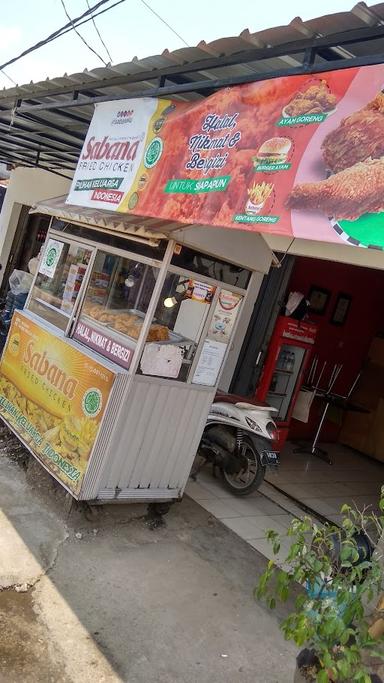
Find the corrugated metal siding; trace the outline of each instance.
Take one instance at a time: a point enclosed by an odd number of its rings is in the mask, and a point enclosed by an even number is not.
[[[161,55],[153,55],[132,61],[71,74],[0,90],[0,161],[65,171],[74,170],[93,110],[92,97],[121,98],[154,94],[161,78],[165,79],[161,88],[178,85],[187,86],[188,92],[170,90],[174,99],[185,101],[195,101],[209,93],[210,84],[217,79],[233,79],[238,82],[239,78],[263,76],[268,79],[270,72],[286,73],[289,68],[307,68],[304,53],[307,47],[317,49],[314,66],[320,69],[333,63],[340,65],[341,60],[345,68],[353,57],[366,58],[375,55],[382,59],[382,36],[384,32],[384,2],[368,7],[365,2],[359,2],[350,11],[327,15],[303,22],[298,16],[287,25],[274,27],[253,33],[246,29],[238,36],[221,38],[208,43],[203,40],[195,47],[184,47],[174,51],[164,50]],[[197,81],[208,85],[208,90],[194,87]],[[75,103],[75,112],[65,111]],[[45,107],[34,115],[40,106]]]
[[[99,490],[134,489],[147,489],[155,494],[156,490],[176,489],[180,492],[184,489],[215,390],[206,390],[198,387],[159,380],[148,380],[141,378],[135,378],[129,397],[129,405],[124,416],[124,424],[120,432],[118,445],[113,444],[114,453],[107,456],[110,461],[99,484]]]
[[[106,87],[109,80],[114,88],[113,94],[119,94],[118,86],[113,85],[114,79],[136,75],[184,64],[192,64],[211,57],[228,56],[255,48],[274,47],[296,41],[303,37],[314,38],[336,34],[341,32],[357,30],[361,28],[384,24],[384,3],[379,3],[369,6],[364,2],[358,2],[351,10],[317,17],[306,21],[296,17],[287,25],[273,27],[252,33],[247,29],[243,30],[239,36],[223,37],[207,43],[202,39],[197,46],[185,47],[171,51],[165,49],[161,55],[151,55],[140,59],[134,58],[130,61],[112,65],[60,76],[37,82],[33,82],[2,89],[0,93],[0,99],[5,100],[11,98],[17,99],[29,97],[38,98],[52,94],[52,101],[59,101],[60,91],[64,92],[82,87],[93,88],[103,82]],[[275,57],[274,69],[282,66],[281,57]],[[204,74],[206,78],[215,78],[217,72]],[[122,98],[128,85],[120,85]],[[237,75],[241,66],[235,66]]]
[[[114,381],[112,392],[109,398],[108,403],[99,433],[91,455],[85,475],[79,498],[83,500],[87,500],[95,497],[97,489],[100,472],[104,465],[106,455],[108,452],[108,447],[112,439],[115,422],[124,394],[129,378],[127,374],[123,373],[117,375]]]

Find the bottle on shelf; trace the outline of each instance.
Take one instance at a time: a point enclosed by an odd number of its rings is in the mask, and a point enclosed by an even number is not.
[[[292,372],[293,372],[295,366],[296,356],[295,358],[295,354],[292,350],[289,355],[289,371]]]
[[[273,393],[276,391],[277,381],[278,379],[276,374],[274,374],[271,381],[269,391]]]
[[[291,352],[288,352],[287,357],[287,363],[286,368],[287,372],[291,372],[292,370],[292,356]]]
[[[286,352],[282,350],[281,350],[279,354],[279,355],[277,363],[277,368],[283,370],[285,369],[286,361],[287,363]]]

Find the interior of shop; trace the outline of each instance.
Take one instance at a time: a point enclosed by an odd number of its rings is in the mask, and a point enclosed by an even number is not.
[[[278,314],[285,313],[285,304],[291,291],[301,293],[309,303],[305,320],[306,325],[313,323],[316,329],[313,345],[293,341],[288,345],[277,333],[282,317],[276,317],[264,345],[265,351],[261,364],[263,368],[254,387],[243,395],[258,397],[275,406],[279,411],[278,420],[286,431],[282,447],[279,468],[274,471],[268,468],[266,474],[267,495],[271,498],[284,494],[286,507],[288,500],[302,511],[315,513],[319,519],[339,523],[341,505],[347,503],[362,509],[368,507],[377,509],[380,491],[384,478],[384,271],[305,257],[294,257],[289,276],[276,296]],[[248,526],[252,517],[260,513],[252,511],[257,501],[251,499],[241,502]],[[231,518],[230,510],[226,512],[222,506],[234,505],[234,501],[220,497],[220,514],[223,519]],[[261,346],[253,349],[253,359],[258,358]],[[303,322],[295,321],[299,328],[304,328]],[[277,517],[279,510],[275,505],[273,514]],[[220,495],[216,485],[215,494]],[[243,354],[242,363],[247,361]]]
[[[310,303],[308,317],[317,327],[315,342],[303,376],[304,386],[310,391],[298,393],[297,402],[305,396],[304,410],[294,410],[289,425],[288,440],[282,452],[280,469],[272,476],[267,474],[267,480],[274,486],[324,517],[338,522],[341,504],[350,503],[361,509],[366,506],[377,507],[378,497],[383,480],[384,444],[384,381],[384,273],[380,271],[317,259],[296,257],[286,292],[301,292]],[[327,411],[318,435],[318,443],[312,448],[326,406]]]

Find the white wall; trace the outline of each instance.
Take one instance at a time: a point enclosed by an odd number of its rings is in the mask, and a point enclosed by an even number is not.
[[[15,232],[21,212],[22,205],[32,206],[38,201],[52,197],[67,194],[70,186],[71,180],[62,177],[44,170],[35,168],[18,167],[12,171],[8,187],[0,215],[0,262],[3,267],[0,277],[2,277],[10,252]]]
[[[351,246],[341,243],[329,243],[309,240],[295,239],[293,243],[291,238],[274,235],[265,235],[263,236],[265,241],[273,251],[285,252],[289,248],[288,253],[293,255],[304,256],[328,260],[360,266],[378,269],[384,269],[384,251]]]
[[[263,273],[267,273],[269,269],[272,257],[271,249],[268,246],[260,234],[254,232],[235,229],[231,229],[217,228],[205,226],[194,226],[194,227],[173,231],[172,236],[179,241],[196,248],[204,250],[209,253],[223,259]]]

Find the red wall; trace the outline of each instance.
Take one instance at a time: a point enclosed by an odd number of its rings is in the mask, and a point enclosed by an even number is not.
[[[324,377],[328,380],[334,363],[344,363],[343,368],[333,390],[341,394],[347,393],[362,365],[373,337],[384,330],[384,272],[321,260],[298,257],[296,261],[289,285],[288,291],[299,291],[307,296],[313,284],[332,292],[324,315],[310,315],[311,319],[318,324],[319,329],[314,353],[319,356],[318,368],[327,359],[327,370],[323,377],[322,386],[324,386]],[[343,326],[332,325],[330,321],[339,292],[350,295],[352,299],[347,318]],[[293,420],[289,438],[312,437],[319,407],[314,406],[312,418],[307,425]],[[329,421],[321,439],[329,440],[336,439],[339,430],[336,424]]]

